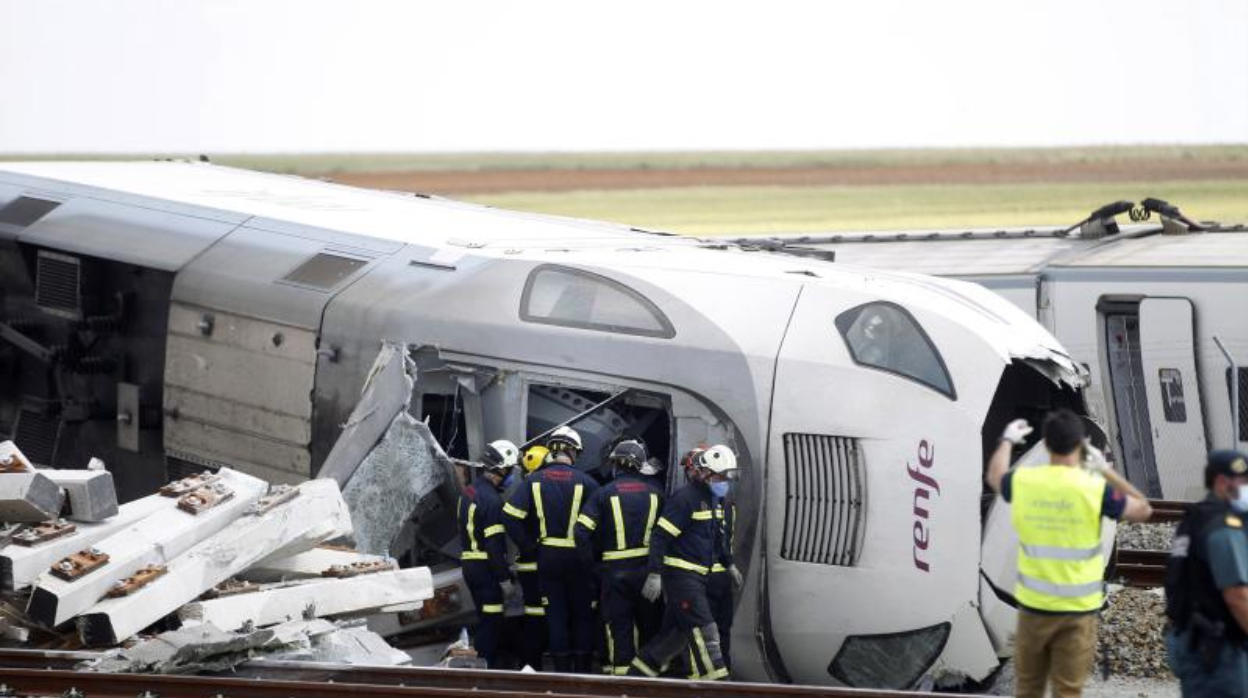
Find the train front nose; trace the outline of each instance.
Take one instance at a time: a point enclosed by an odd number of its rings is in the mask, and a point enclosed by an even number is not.
[[[764,593],[770,629],[784,672],[795,682],[907,689],[926,674],[982,678],[997,667],[997,657],[978,612],[982,477],[982,422],[1005,362],[983,346],[967,345],[951,371],[925,331],[904,331],[909,315],[891,304],[886,312],[835,319],[841,337],[828,333],[830,322],[794,323],[777,368],[768,456],[765,514],[767,580]],[[929,354],[922,356],[898,357],[908,342],[921,342]],[[889,360],[891,354],[897,366],[868,365]]]

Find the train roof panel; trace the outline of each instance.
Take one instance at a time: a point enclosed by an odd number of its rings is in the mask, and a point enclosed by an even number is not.
[[[1248,234],[1241,232],[1210,232],[1179,235],[1158,234],[1121,241],[1115,244],[1097,246],[1075,257],[1055,262],[1052,266],[1079,267],[1201,267],[1240,268],[1248,266]]]

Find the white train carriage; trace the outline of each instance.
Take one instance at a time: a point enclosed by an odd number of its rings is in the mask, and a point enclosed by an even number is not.
[[[702,443],[727,442],[740,454],[738,556],[747,577],[734,630],[735,669],[743,679],[908,688],[927,675],[950,681],[983,678],[996,668],[1013,625],[1008,599],[981,578],[981,551],[1009,545],[984,539],[983,461],[1005,421],[1065,405],[1082,410],[1083,373],[1041,326],[1011,304],[973,284],[843,265],[595,223],[507,212],[431,198],[370,191],[196,163],[0,163],[0,339],[0,430],[10,430],[30,457],[43,465],[80,465],[88,453],[109,461],[127,497],[137,496],[184,469],[225,464],[279,482],[314,477],[341,429],[383,339],[405,343],[420,370],[412,405],[452,455],[475,457],[490,438],[525,440],[574,415],[590,443],[581,467],[597,468],[598,446],[622,431],[641,435],[670,467],[683,451]],[[445,557],[451,529],[427,519],[414,563],[433,563]]]
[[[1162,223],[1124,226],[1120,232],[1107,234],[1103,226],[1084,226],[1091,235],[1053,228],[992,231],[916,231],[793,236],[764,239],[771,244],[798,246],[835,254],[839,262],[956,278],[974,282],[991,289],[1037,319],[1054,334],[1092,376],[1088,400],[1093,412],[1110,427],[1117,458],[1132,482],[1152,498],[1192,501],[1203,497],[1202,466],[1209,448],[1248,448],[1248,312],[1248,228],[1207,224],[1196,229],[1173,219]]]

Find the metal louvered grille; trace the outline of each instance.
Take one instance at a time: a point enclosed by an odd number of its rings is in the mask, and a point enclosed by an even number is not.
[[[19,414],[13,440],[33,465],[48,467],[53,466],[62,420],[34,410],[24,409]]]
[[[36,303],[39,308],[47,312],[75,319],[81,319],[80,295],[81,291],[80,262],[78,258],[40,250],[38,256],[36,286]]]
[[[783,559],[839,566],[855,566],[860,556],[864,532],[865,492],[862,451],[858,439],[810,434],[785,434],[783,438],[785,455],[786,495],[785,521],[781,551]]]

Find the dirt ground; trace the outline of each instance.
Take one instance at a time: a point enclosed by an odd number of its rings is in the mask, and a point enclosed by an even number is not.
[[[1248,179],[1248,161],[1158,159],[1111,162],[1059,163],[955,163],[951,164],[848,167],[769,167],[666,169],[585,169],[445,171],[322,174],[327,179],[361,187],[440,194],[447,196],[530,191],[539,192],[732,186],[858,186],[948,184],[986,184],[1125,181],[1142,182],[1219,179]]]

